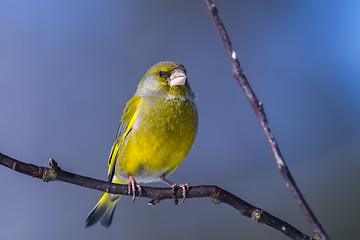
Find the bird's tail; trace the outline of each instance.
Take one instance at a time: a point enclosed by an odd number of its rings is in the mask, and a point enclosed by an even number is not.
[[[121,196],[115,194],[105,193],[102,197],[89,214],[86,220],[86,227],[89,227],[100,221],[101,224],[106,228],[110,226],[116,206]]]

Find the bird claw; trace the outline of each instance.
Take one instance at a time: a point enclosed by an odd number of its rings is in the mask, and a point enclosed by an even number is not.
[[[187,183],[183,184],[174,184],[170,187],[172,187],[172,190],[173,198],[175,198],[175,194],[176,188],[180,188],[182,189],[182,193],[183,197],[181,203],[184,204],[186,196],[186,194],[189,189],[189,184]],[[175,199],[175,203],[177,206],[178,202],[177,199]]]
[[[178,199],[175,198],[176,187],[177,188],[181,188],[182,190],[183,196],[182,201],[181,203],[183,204],[185,200],[187,191],[189,190],[189,185],[188,183],[182,184],[175,184],[165,178],[162,178],[162,181],[167,184],[171,186],[172,188],[172,195],[174,199],[175,203],[175,205],[178,205]]]
[[[139,193],[139,197],[141,195],[142,191],[142,189],[140,185],[136,182],[134,178],[130,175],[129,177],[128,186],[128,195],[130,196],[132,191],[132,197],[133,203],[135,202],[136,194],[136,187]]]

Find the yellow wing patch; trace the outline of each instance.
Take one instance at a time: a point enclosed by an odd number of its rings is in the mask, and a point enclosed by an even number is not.
[[[125,138],[132,128],[133,125],[136,119],[137,115],[139,111],[139,109],[138,107],[135,113],[131,119],[128,125],[125,133],[124,133],[119,141],[120,142],[122,142],[124,138]]]
[[[108,179],[109,181],[113,181],[112,180],[114,173],[116,161],[116,157],[119,151],[121,145],[123,141],[130,132],[136,119],[137,115],[139,111],[141,102],[141,98],[137,96],[134,96],[127,104],[123,113],[119,128],[114,142],[109,160]]]
[[[111,157],[109,162],[108,175],[108,180],[111,181],[113,177],[115,165],[116,162],[115,159],[117,155],[119,148],[119,144],[115,144],[115,146],[112,152]]]

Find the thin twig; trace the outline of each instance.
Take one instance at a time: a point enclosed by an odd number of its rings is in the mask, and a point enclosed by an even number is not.
[[[242,215],[253,219],[254,221],[265,224],[275,229],[293,239],[312,239],[286,222],[270,214],[265,211],[250,204],[230,193],[216,186],[211,185],[191,186],[186,194],[186,198],[196,198],[209,197],[213,199],[213,203],[217,204],[222,202],[238,210]],[[25,163],[0,153],[0,164],[18,172],[37,178],[41,179],[45,182],[54,181],[58,181],[65,182],[88,188],[111,193],[124,195],[128,195],[128,186],[124,185],[111,183],[79,175],[62,170],[54,160],[50,159],[49,163],[52,168],[43,167],[32,164]],[[162,188],[142,187],[141,196],[138,191],[136,194],[139,197],[151,198],[149,204],[154,205],[165,199],[174,199],[182,198],[182,191],[176,191],[174,197],[173,195],[172,188]]]
[[[233,75],[240,85],[254,110],[262,129],[265,134],[266,139],[269,144],[275,158],[279,170],[295,198],[299,204],[306,217],[312,226],[315,233],[319,235],[320,239],[330,239],[326,232],[312,211],[296,184],[287,166],[278,146],[277,142],[272,134],[264,111],[263,104],[259,101],[251,87],[241,67],[236,55],[235,51],[233,51],[230,39],[220,18],[216,6],[209,0],[203,0],[214,22],[219,33],[233,68]]]

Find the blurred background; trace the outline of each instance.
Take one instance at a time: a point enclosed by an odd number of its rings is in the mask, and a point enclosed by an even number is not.
[[[138,83],[148,68],[158,61],[168,60],[181,62],[186,67],[193,90],[197,93],[200,118],[198,135],[194,147],[180,168],[169,177],[171,181],[182,183],[188,181],[191,185],[215,184],[286,221],[311,236],[312,230],[277,170],[274,159],[255,115],[241,89],[232,76],[232,69],[215,27],[202,1],[94,1],[90,0],[34,1],[0,0],[0,152],[20,160],[47,167],[49,157],[54,158],[64,170],[105,180],[107,172],[107,159],[123,108],[135,91]],[[333,239],[357,239],[359,226],[360,178],[360,128],[358,123],[360,119],[360,28],[360,1],[247,1],[215,1],[241,64],[256,94],[263,103],[274,134],[293,175],[314,212]],[[112,225],[108,230],[98,225],[88,229],[84,228],[86,216],[103,194],[97,191],[59,182],[44,183],[0,166],[0,235],[2,239],[37,239],[47,235],[54,239],[166,239],[265,239],[287,239],[284,235],[264,225],[257,224],[224,204],[214,206],[210,199],[191,199],[177,207],[169,200],[152,207],[147,205],[148,199],[137,198],[134,205],[129,197],[124,197],[117,208]],[[164,186],[160,182],[150,186]]]

